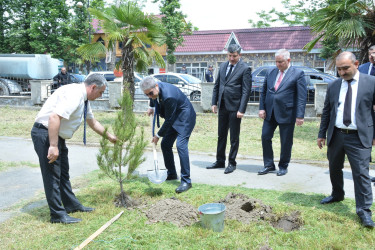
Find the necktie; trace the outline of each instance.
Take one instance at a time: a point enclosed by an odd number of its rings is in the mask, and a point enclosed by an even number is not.
[[[348,89],[346,94],[344,108],[343,121],[344,125],[348,127],[351,123],[351,115],[352,97],[352,93],[351,82],[354,80],[352,79],[347,81],[348,83]]]
[[[84,110],[84,127],[83,142],[85,146],[86,144],[86,124],[87,112],[88,100],[85,101]]]
[[[276,92],[276,90],[277,90],[282,80],[283,76],[283,71],[280,71],[280,75],[274,87]]]
[[[370,73],[370,75],[375,76],[375,66],[373,63]]]
[[[229,77],[233,69],[234,65],[231,64],[230,67],[229,71],[225,78],[226,81]]]
[[[157,120],[157,125],[159,129],[160,127],[159,117],[160,111],[160,107],[158,102],[156,98],[155,102],[155,109],[153,123],[152,133],[154,137],[155,135],[155,123]]]

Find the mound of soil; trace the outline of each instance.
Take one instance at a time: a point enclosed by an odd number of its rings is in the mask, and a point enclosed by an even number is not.
[[[282,229],[286,232],[289,232],[295,230],[299,230],[300,228],[303,224],[302,220],[300,217],[300,211],[294,211],[289,215],[286,214],[277,220],[271,223],[273,227]]]
[[[145,213],[148,219],[149,219],[149,223],[164,222],[169,222],[174,224],[179,227],[190,226],[195,223],[199,221],[198,216],[198,210],[191,205],[187,203],[182,202],[173,196],[172,198],[161,200],[151,206]]]

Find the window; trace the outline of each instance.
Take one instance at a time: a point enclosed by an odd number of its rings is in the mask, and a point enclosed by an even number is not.
[[[193,63],[176,63],[176,73],[181,73],[182,64],[183,65],[185,65],[188,73],[189,74],[200,79],[202,81],[203,81],[205,76],[205,72],[208,66],[208,63],[206,62],[195,62]]]
[[[180,83],[178,82],[181,81],[178,77],[171,75],[167,75],[167,79],[166,82],[172,84],[176,85]]]
[[[269,69],[270,68],[265,68],[261,70],[257,75],[259,77],[265,77],[266,74]]]
[[[167,76],[165,75],[158,75],[154,76],[155,78],[162,82],[166,82],[167,80]]]

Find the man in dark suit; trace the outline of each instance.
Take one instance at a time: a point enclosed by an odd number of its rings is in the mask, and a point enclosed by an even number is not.
[[[358,69],[361,73],[370,75],[375,76],[375,45],[374,45],[370,47],[368,51],[369,60],[370,61],[364,64],[360,65]]]
[[[196,114],[192,105],[185,94],[178,88],[172,84],[160,82],[156,83],[153,77],[146,77],[140,82],[140,87],[147,96],[151,98],[153,102],[153,104],[149,106],[155,107],[155,113],[165,119],[163,125],[153,138],[152,142],[156,144],[161,136],[163,138],[161,144],[165,165],[167,169],[167,180],[173,180],[177,179],[177,175],[172,148],[174,143],[177,139],[176,145],[180,160],[181,172],[181,184],[175,191],[178,193],[184,192],[192,187],[190,176],[190,166],[188,148],[188,144],[190,136],[195,126],[196,118]],[[153,113],[153,109],[149,109],[148,112],[149,115]]]
[[[212,82],[214,81],[213,72],[213,65],[210,65],[207,70],[205,74],[206,83],[207,82]]]
[[[372,195],[371,182],[369,174],[369,161],[371,152],[371,148],[374,143],[374,125],[373,106],[375,102],[375,78],[361,73],[357,69],[359,63],[351,52],[343,52],[336,59],[336,67],[341,78],[329,84],[327,90],[317,142],[319,148],[323,148],[327,137],[327,154],[329,162],[330,177],[332,185],[332,195],[321,200],[321,204],[325,204],[342,201],[345,195],[344,188],[343,171],[345,156],[347,156],[351,167],[355,190],[356,212],[365,227],[373,228],[375,225],[371,218],[372,214],[370,209],[373,199]]]
[[[285,175],[290,161],[293,142],[293,136],[295,125],[303,125],[307,94],[307,87],[303,71],[296,68],[290,65],[290,52],[284,49],[276,51],[275,58],[277,67],[267,72],[262,89],[259,108],[259,117],[264,119],[261,138],[262,138],[264,169],[258,172],[260,176],[276,170],[274,160],[272,144],[272,140],[276,127],[279,126],[281,147],[280,160],[278,165],[279,169],[276,176],[281,176]]]
[[[225,163],[226,157],[225,153],[227,141],[228,129],[230,130],[230,140],[231,146],[229,154],[229,163],[224,172],[226,174],[233,172],[236,168],[236,156],[238,152],[239,144],[240,126],[242,118],[246,110],[251,90],[251,70],[240,58],[241,47],[236,44],[228,46],[228,62],[221,64],[217,78],[214,86],[212,100],[212,111],[215,113],[219,112],[218,117],[218,142],[217,147],[216,162],[206,168],[208,169],[225,168]]]

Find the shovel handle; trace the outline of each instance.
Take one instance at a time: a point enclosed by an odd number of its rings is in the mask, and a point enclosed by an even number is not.
[[[155,143],[152,142],[153,152],[154,161],[157,161],[157,154],[156,147]],[[151,128],[151,134],[153,139],[153,136],[152,131],[154,130],[153,128],[154,124],[153,120],[153,116],[150,116]]]

